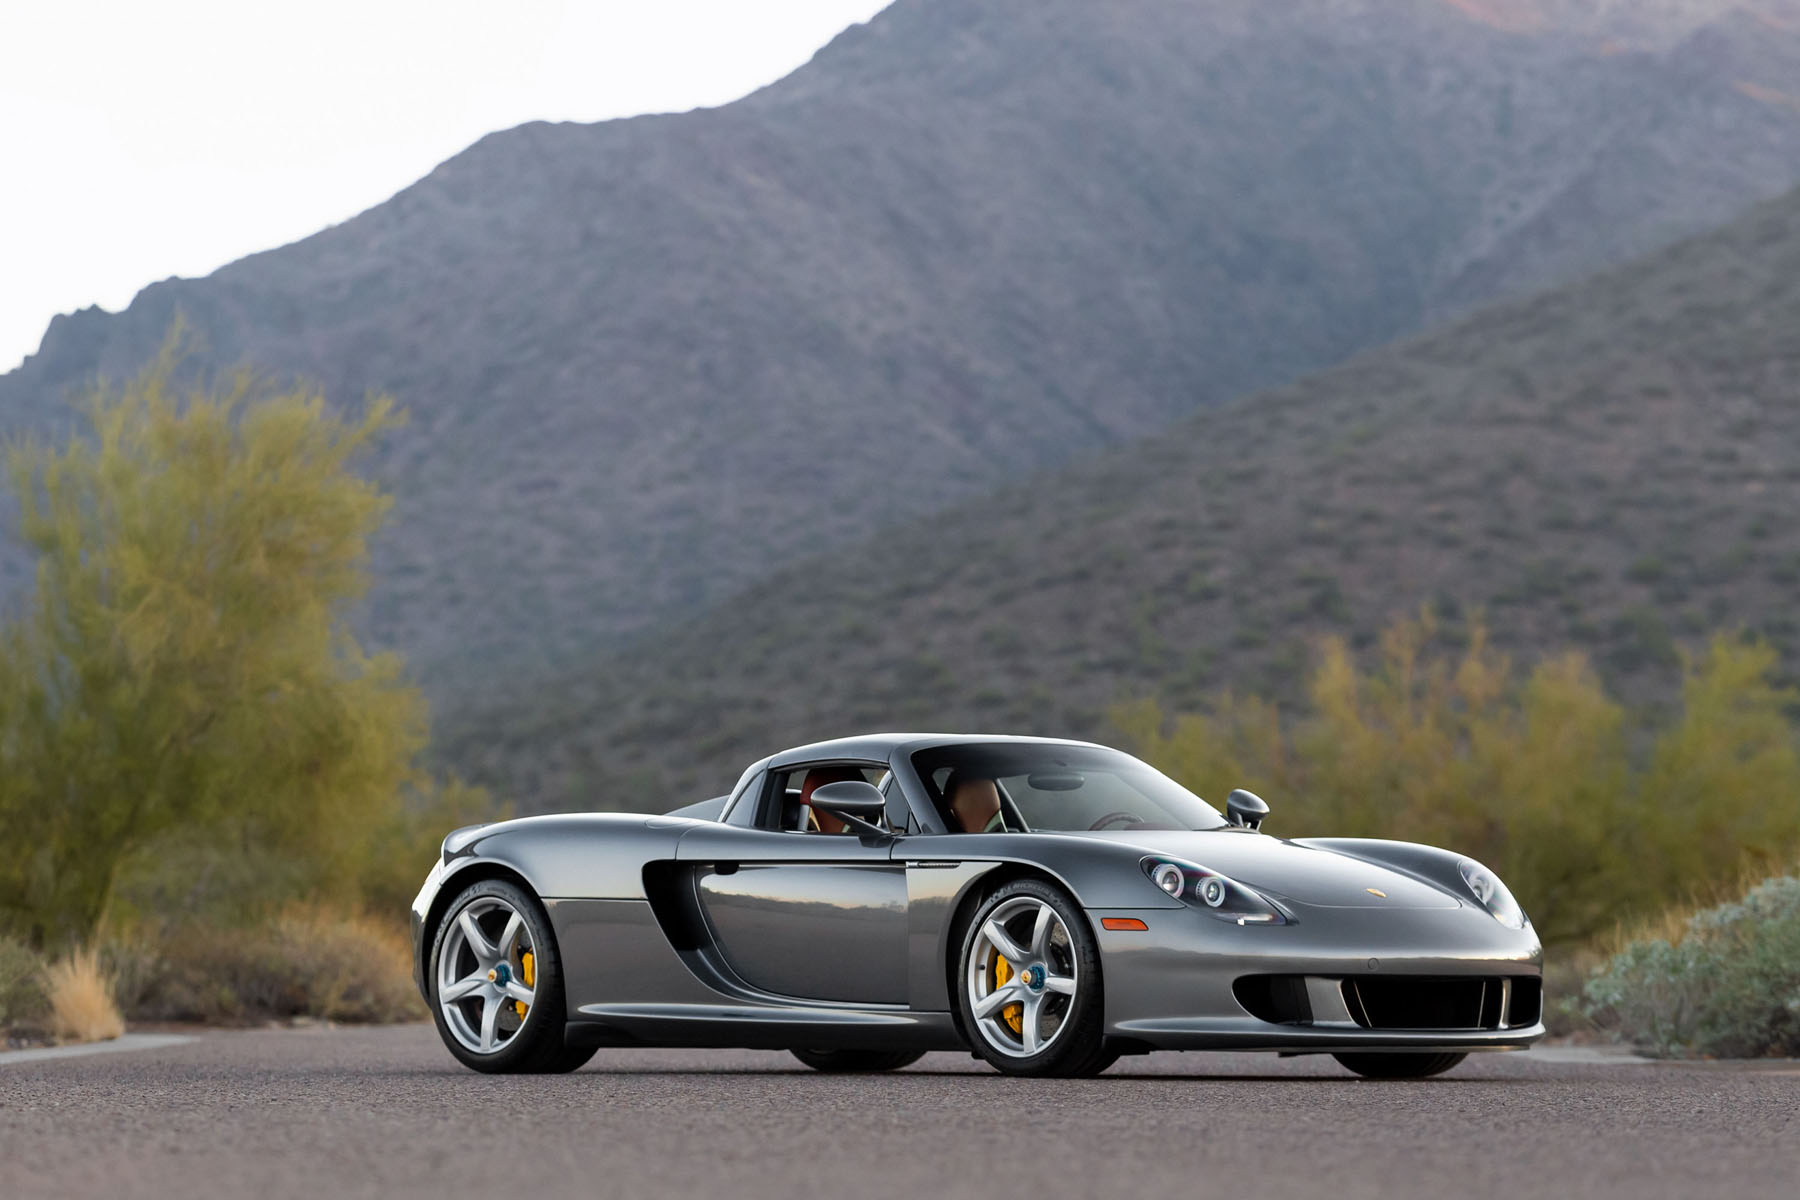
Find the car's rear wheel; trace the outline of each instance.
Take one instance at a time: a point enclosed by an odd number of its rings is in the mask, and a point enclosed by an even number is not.
[[[1437,1075],[1450,1070],[1462,1062],[1467,1055],[1459,1053],[1423,1054],[1413,1053],[1337,1053],[1332,1056],[1344,1067],[1359,1075],[1376,1079],[1419,1079]]]
[[[963,1027],[978,1055],[997,1069],[1011,1075],[1076,1077],[1099,1074],[1119,1057],[1104,1039],[1102,982],[1098,946],[1077,904],[1063,889],[1033,878],[1005,884],[982,902],[964,932],[957,979],[953,981]]]
[[[496,879],[478,882],[465,889],[448,906],[434,936],[427,975],[428,1000],[439,1034],[452,1055],[469,1067],[486,1073],[558,1073],[574,1070],[594,1056],[594,1048],[568,1047],[563,1040],[566,1012],[561,965],[548,917],[534,896],[511,882]]]
[[[896,1070],[912,1064],[923,1056],[923,1052],[909,1051],[889,1051],[858,1049],[830,1050],[794,1049],[790,1052],[802,1063],[818,1071],[829,1073],[876,1073]]]

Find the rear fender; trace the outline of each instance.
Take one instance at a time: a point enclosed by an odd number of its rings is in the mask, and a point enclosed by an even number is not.
[[[533,817],[485,826],[451,850],[447,844],[443,867],[444,887],[449,887],[457,875],[478,863],[500,864],[520,875],[539,898],[646,899],[643,876],[646,863],[673,859],[680,836],[702,822],[670,817],[650,817],[634,814],[595,813]]]
[[[532,817],[460,829],[446,837],[441,854],[413,904],[412,921],[416,981],[423,991],[423,960],[444,907],[469,883],[488,877],[514,877],[541,900],[572,899],[645,900],[644,868],[647,863],[673,859],[679,837],[700,822],[661,816],[599,813]]]

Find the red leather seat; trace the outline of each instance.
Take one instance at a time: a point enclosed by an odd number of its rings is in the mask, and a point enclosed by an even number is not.
[[[823,767],[809,770],[802,785],[800,796],[801,807],[809,809],[812,795],[817,788],[831,783],[865,781],[861,771],[848,767]],[[820,832],[831,834],[844,832],[846,824],[831,814],[816,811],[811,814]]]

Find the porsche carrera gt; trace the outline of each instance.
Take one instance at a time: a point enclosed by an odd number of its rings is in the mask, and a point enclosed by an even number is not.
[[[1002,1072],[1030,1077],[1098,1074],[1122,1056],[1160,1050],[1244,1049],[1333,1056],[1349,1070],[1375,1078],[1416,1078],[1449,1070],[1471,1052],[1521,1049],[1542,1036],[1542,947],[1522,908],[1491,870],[1455,852],[1400,841],[1277,837],[1261,831],[1269,807],[1248,791],[1233,792],[1223,813],[1142,761],[1097,744],[1017,737],[880,734],[791,748],[749,766],[730,793],[664,814],[578,813],[501,821],[451,832],[412,907],[417,982],[450,1054],[480,1072],[572,1071],[605,1046],[699,1046],[785,1049],[820,1071],[892,1071],[933,1050],[968,1050]]]

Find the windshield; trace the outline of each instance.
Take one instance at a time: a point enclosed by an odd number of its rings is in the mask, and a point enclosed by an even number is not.
[[[948,828],[954,831],[1208,830],[1227,824],[1218,811],[1166,776],[1126,754],[1101,748],[1051,743],[980,743],[939,747],[914,753],[912,763]],[[999,794],[999,813],[970,813],[970,806],[952,803],[958,796],[983,795],[990,780]]]

